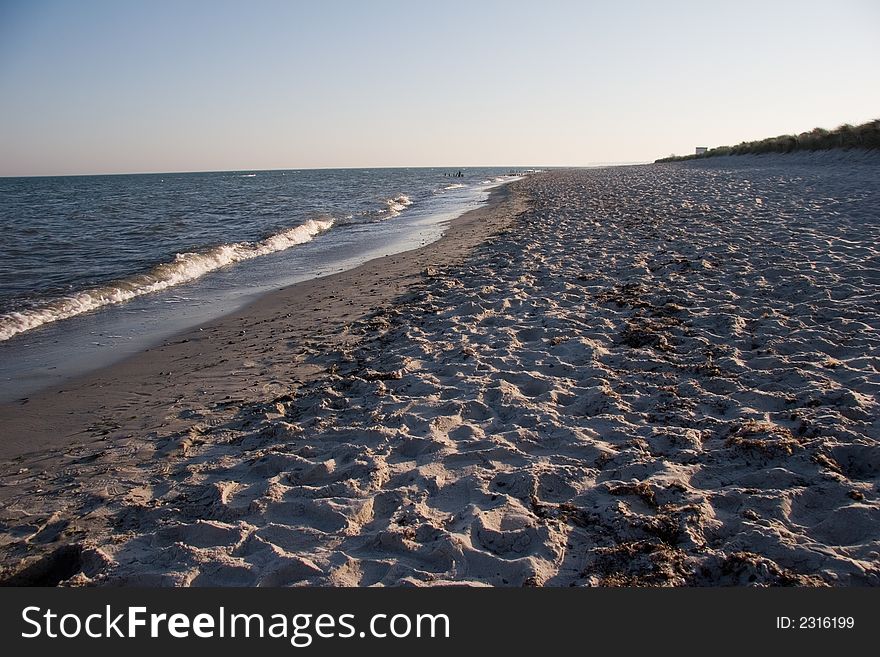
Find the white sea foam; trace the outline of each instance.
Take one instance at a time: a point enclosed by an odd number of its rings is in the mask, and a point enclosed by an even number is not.
[[[465,184],[460,183],[456,183],[447,186],[442,189],[447,190],[451,190],[463,188],[468,186]]]
[[[407,196],[402,194],[385,201],[387,209],[378,211],[382,214],[387,215],[388,218],[392,218],[397,216],[414,202]]]
[[[140,296],[198,279],[208,273],[228,265],[284,250],[310,241],[318,234],[329,229],[333,224],[333,220],[308,220],[303,224],[275,234],[261,241],[224,244],[204,252],[178,253],[173,261],[160,264],[147,273],[137,275],[50,301],[36,308],[0,315],[0,341],[6,340],[17,334],[45,324],[67,318],[105,306],[124,302]]]

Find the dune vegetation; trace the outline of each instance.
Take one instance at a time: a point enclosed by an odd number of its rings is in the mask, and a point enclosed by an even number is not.
[[[846,124],[832,130],[818,128],[798,134],[782,135],[761,140],[744,142],[734,146],[722,146],[709,149],[705,153],[679,156],[674,155],[656,160],[656,163],[681,161],[728,155],[758,154],[767,153],[786,153],[798,151],[812,151],[838,149],[880,149],[880,118],[857,126]]]

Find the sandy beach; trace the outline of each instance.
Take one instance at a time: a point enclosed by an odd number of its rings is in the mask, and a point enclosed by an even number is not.
[[[272,293],[242,311],[195,329],[119,364],[0,408],[0,560],[6,584],[127,585],[487,585],[496,586],[711,585],[880,585],[880,250],[880,154],[833,151],[813,154],[724,157],[678,164],[553,171],[529,176],[495,191],[488,205],[460,217],[436,243]]]

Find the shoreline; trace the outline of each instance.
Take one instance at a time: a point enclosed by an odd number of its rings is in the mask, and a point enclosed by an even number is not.
[[[170,411],[178,400],[189,395],[204,403],[255,401],[247,395],[259,386],[260,393],[286,394],[289,384],[300,384],[322,370],[304,361],[314,347],[305,345],[325,341],[341,344],[345,339],[345,332],[333,339],[328,335],[388,303],[415,281],[428,264],[440,264],[465,255],[467,250],[505,225],[503,214],[518,203],[509,188],[516,180],[492,189],[486,203],[453,219],[441,238],[422,247],[370,260],[356,267],[266,292],[241,308],[174,334],[157,344],[92,371],[75,376],[18,399],[0,403],[0,426],[8,428],[0,445],[0,463],[50,447],[72,447],[78,443],[64,444],[62,439],[96,432],[105,436],[166,426],[164,419],[156,422],[155,411],[165,405]],[[256,344],[254,340],[266,340],[265,329],[278,336],[276,340],[305,341],[302,347]],[[257,362],[271,352],[273,358],[292,358],[284,364],[290,373]],[[200,386],[174,378],[186,370],[198,379]],[[111,418],[125,412],[130,420],[115,427]],[[208,349],[223,355],[215,365]],[[272,383],[259,385],[268,373]],[[255,345],[260,354],[251,353]]]
[[[14,401],[118,362],[194,328],[240,310],[262,295],[307,280],[350,269],[375,258],[417,248],[438,239],[454,218],[485,203],[493,186],[512,178],[492,172],[475,171],[467,183],[451,191],[442,182],[396,172],[415,199],[390,198],[374,202],[360,201],[357,193],[340,192],[342,201],[352,212],[339,211],[333,227],[299,243],[303,227],[323,215],[308,212],[315,203],[304,196],[302,208],[282,226],[272,225],[262,232],[251,226],[237,242],[235,230],[227,226],[204,247],[185,248],[175,256],[144,257],[144,268],[114,275],[110,280],[72,288],[67,295],[51,295],[20,316],[16,312],[0,313],[0,331],[5,339],[0,339],[0,403]],[[245,186],[241,192],[253,196],[260,188],[250,189],[254,185],[264,185],[266,194],[283,180],[277,175],[261,183],[228,183]],[[218,267],[219,262],[242,257],[247,262]],[[164,289],[142,294],[147,287],[174,282]],[[191,236],[196,227],[188,226],[179,237]],[[20,330],[33,321],[43,323],[27,330]],[[82,310],[98,303],[97,313]],[[368,173],[352,182],[361,186]],[[224,179],[204,182],[220,184],[223,191]],[[222,208],[225,191],[216,202]],[[394,193],[382,191],[377,198]]]

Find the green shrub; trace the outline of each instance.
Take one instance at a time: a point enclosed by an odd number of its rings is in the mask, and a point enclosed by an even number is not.
[[[671,156],[656,160],[657,163],[681,161],[728,155],[735,155],[769,153],[788,153],[798,151],[808,151],[829,150],[838,148],[847,149],[880,149],[880,118],[857,126],[845,124],[832,131],[819,128],[796,135],[782,135],[757,141],[743,142],[734,146],[723,146],[710,149],[705,153],[700,155]]]

